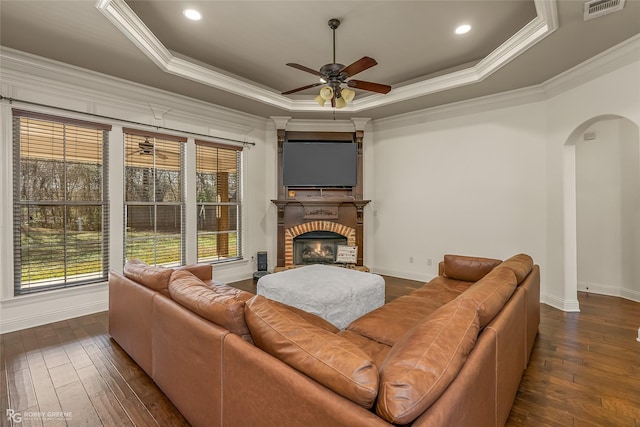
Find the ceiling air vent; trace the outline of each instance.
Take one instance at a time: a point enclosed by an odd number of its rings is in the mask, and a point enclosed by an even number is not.
[[[592,0],[584,4],[584,19],[585,21],[609,14],[614,12],[619,11],[624,7],[625,0]]]

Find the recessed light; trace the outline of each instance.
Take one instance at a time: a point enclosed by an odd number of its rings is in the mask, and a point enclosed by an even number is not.
[[[459,26],[455,29],[455,33],[459,35],[464,34],[470,31],[471,27],[471,26],[467,24],[464,24]]]
[[[185,9],[183,12],[184,16],[191,20],[200,20],[201,18],[202,17],[200,12],[194,9]]]

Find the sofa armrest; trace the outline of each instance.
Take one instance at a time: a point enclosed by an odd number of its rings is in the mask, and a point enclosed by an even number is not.
[[[126,277],[120,273],[111,270],[109,274],[109,334],[147,374],[152,375],[152,350],[151,345],[152,319],[153,300],[159,293]]]
[[[477,282],[503,261],[497,259],[468,256],[445,254],[444,257],[444,275],[449,278],[472,282]]]

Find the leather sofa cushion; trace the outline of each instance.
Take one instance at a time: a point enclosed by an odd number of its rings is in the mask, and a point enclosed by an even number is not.
[[[168,289],[171,298],[181,305],[202,317],[238,335],[251,343],[251,336],[244,317],[244,305],[246,300],[250,298],[250,293],[226,285],[208,286],[190,272],[186,270],[176,270],[171,276]]]
[[[247,322],[256,346],[346,398],[366,408],[371,408],[376,397],[378,388],[378,369],[371,359],[365,352],[349,341],[308,321],[285,305],[258,295],[247,302],[245,309]]]
[[[368,338],[349,330],[339,330],[336,334],[349,341],[364,351],[371,359],[379,369],[391,348],[391,346],[384,344]]]
[[[454,299],[471,286],[474,282],[462,281],[442,276],[436,276],[435,278],[416,290],[411,292],[409,295],[438,300],[444,305],[446,303]]]
[[[468,299],[474,303],[478,312],[480,328],[484,328],[497,315],[514,292],[516,287],[516,277],[513,271],[509,268],[499,266],[493,270],[483,278],[471,286],[459,298]]]
[[[333,333],[339,333],[340,329],[328,321],[317,315],[312,313],[307,312],[299,308],[281,303],[282,302],[272,301],[277,304],[281,304],[285,306],[290,310],[297,314],[301,317],[306,321],[327,331]]]
[[[389,422],[396,424],[408,424],[425,411],[444,391],[457,375],[466,360],[476,341],[479,329],[477,312],[474,304],[467,300],[458,298],[437,310],[420,324],[411,330],[394,345],[383,363],[380,372],[380,386],[376,409],[377,414]]]
[[[387,345],[392,346],[407,332],[444,304],[436,299],[425,298],[421,296],[406,295],[398,298],[362,316],[351,323],[346,329],[371,339]]]
[[[464,281],[475,282],[479,280],[502,262],[497,259],[474,257],[448,254],[444,256],[444,275],[450,278]]]
[[[175,270],[186,270],[192,273],[198,278],[204,282],[212,281],[213,275],[213,266],[210,264],[199,263],[201,264],[195,264],[176,267]]]
[[[126,277],[139,283],[149,288],[169,296],[168,290],[168,286],[171,275],[174,271],[170,268],[151,266],[138,259],[127,260],[124,266],[123,272]]]
[[[520,284],[531,271],[533,267],[533,259],[529,255],[525,254],[518,254],[504,261],[502,265],[509,268],[513,270],[516,276],[517,280],[517,284]]]

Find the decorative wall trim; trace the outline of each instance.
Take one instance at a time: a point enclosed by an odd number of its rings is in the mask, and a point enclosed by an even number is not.
[[[7,321],[0,322],[0,333],[6,333],[29,328],[82,316],[108,310],[108,299],[79,305],[75,305],[72,307],[67,307],[45,312],[40,312],[25,316],[15,317]]]
[[[42,102],[42,94],[49,95],[58,107],[74,109],[89,113],[103,114],[122,119],[139,121],[154,126],[177,122],[193,124],[193,127],[183,130],[209,134],[216,133],[239,138],[246,137],[256,129],[265,130],[268,122],[265,118],[214,105],[209,103],[136,83],[5,47],[0,47],[0,60],[2,64],[3,96],[24,99],[28,101]]]
[[[610,72],[617,70],[636,61],[640,60],[640,33],[616,45],[572,68],[549,79],[541,85],[544,90],[546,99],[551,98],[568,91]]]
[[[0,307],[3,313],[0,323],[0,333],[5,333],[68,319],[107,310],[108,306],[108,288],[106,283],[63,289],[42,293],[21,296],[0,301]]]
[[[611,285],[583,282],[578,282],[578,291],[597,294],[624,298],[636,302],[640,302],[640,291],[620,287]]]
[[[428,282],[432,280],[438,276],[423,273],[409,272],[400,270],[390,269],[384,269],[375,268],[370,272],[377,274],[399,278],[404,279],[424,282]]]
[[[563,311],[568,312],[580,312],[579,304],[579,300],[567,300],[545,293],[541,293],[540,298],[541,302]]]
[[[638,291],[625,288],[621,289],[621,297],[632,301],[639,302],[640,302],[640,291]]]
[[[148,28],[123,0],[98,0],[96,7],[111,22],[163,71],[276,107],[289,111],[323,111],[313,100],[293,100],[274,91],[216,71],[174,56]],[[535,45],[558,28],[557,7],[556,0],[534,0],[537,14],[535,18],[487,56],[471,67],[421,81],[394,88],[386,95],[375,94],[355,100],[346,107],[344,111],[358,112],[482,81],[521,54]]]
[[[640,35],[636,35],[572,68],[540,84],[529,87],[471,99],[374,120],[374,131],[399,128],[434,121],[464,116],[476,113],[544,101],[568,91],[610,72],[640,60]]]

